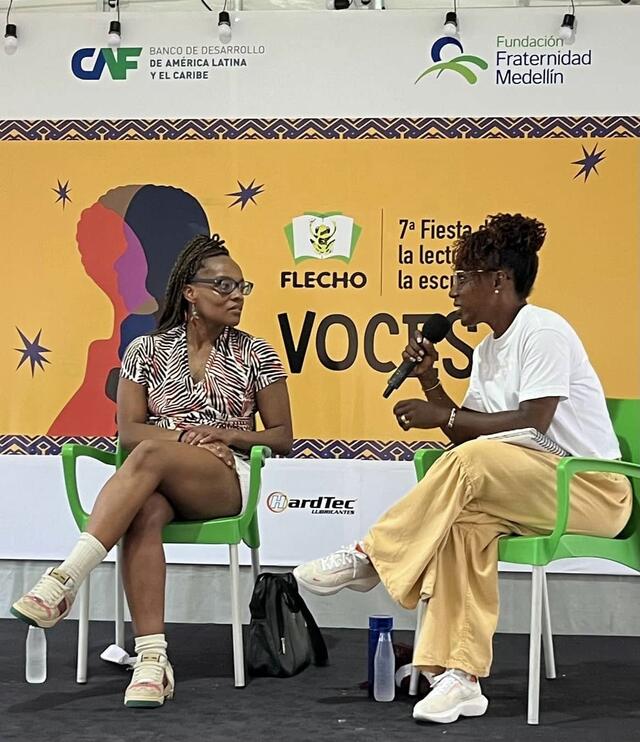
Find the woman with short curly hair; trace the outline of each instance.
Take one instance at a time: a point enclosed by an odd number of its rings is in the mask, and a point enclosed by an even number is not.
[[[488,704],[477,678],[489,675],[492,656],[492,639],[498,621],[498,537],[505,535],[549,534],[556,519],[556,455],[478,436],[525,428],[535,428],[571,455],[611,459],[621,455],[607,410],[603,390],[579,338],[568,322],[555,312],[527,303],[538,270],[538,254],[547,233],[542,222],[520,215],[498,214],[475,232],[465,234],[456,244],[450,294],[464,327],[486,323],[492,330],[474,350],[470,383],[463,403],[459,406],[444,390],[434,365],[438,356],[432,344],[416,333],[402,355],[417,362],[414,372],[427,399],[402,400],[393,410],[403,430],[440,428],[456,446],[442,455],[413,490],[383,515],[361,542],[295,569],[299,584],[316,594],[329,595],[345,587],[366,592],[381,581],[392,597],[405,608],[415,608],[420,598],[429,602],[413,658],[430,680],[431,692],[414,707],[415,720],[448,723],[460,717],[484,714]],[[625,527],[631,512],[631,486],[625,476],[602,473],[580,473],[572,479],[569,532],[614,537]]]

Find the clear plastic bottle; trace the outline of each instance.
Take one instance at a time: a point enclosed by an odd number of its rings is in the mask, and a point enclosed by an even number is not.
[[[25,677],[27,682],[32,683],[41,683],[45,682],[47,675],[47,648],[45,632],[43,629],[29,625],[25,647]]]
[[[395,659],[391,637],[391,634],[389,630],[380,632],[374,659],[374,676],[373,693],[375,701],[384,702],[393,701],[395,696],[395,684],[394,680],[395,672]]]

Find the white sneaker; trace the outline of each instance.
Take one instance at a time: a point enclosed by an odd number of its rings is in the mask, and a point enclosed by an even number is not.
[[[326,557],[314,560],[299,566],[294,569],[293,573],[298,583],[310,592],[320,595],[330,595],[336,593],[345,587],[356,591],[363,592],[369,591],[379,583],[380,579],[376,571],[366,555],[357,549],[356,543],[341,548]]]
[[[395,673],[395,683],[398,688],[400,688],[403,682],[409,678],[409,680],[413,670],[413,665],[409,663],[401,666]],[[434,680],[437,676],[427,670],[423,670],[419,673],[427,680],[430,688],[433,687]]]
[[[54,626],[68,614],[76,597],[77,587],[70,576],[58,568],[49,568],[32,589],[14,603],[10,610],[13,615],[28,624],[42,628],[50,628]]]
[[[157,652],[147,650],[138,655],[134,667],[132,678],[125,692],[124,705],[128,707],[147,708],[157,707],[164,704],[165,699],[172,699],[174,695],[175,683],[173,669],[166,656]]]
[[[481,716],[486,712],[488,705],[488,700],[482,693],[479,681],[473,681],[465,672],[455,669],[449,669],[433,679],[431,692],[414,706],[413,713],[413,718],[418,721],[427,721],[439,723],[450,723],[455,721],[461,716]]]

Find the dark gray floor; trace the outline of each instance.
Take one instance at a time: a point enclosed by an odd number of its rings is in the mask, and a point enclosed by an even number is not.
[[[74,682],[76,622],[67,621],[48,633],[48,682],[38,686],[24,683],[24,641],[27,627],[14,619],[0,621],[0,742],[35,740],[39,742],[144,742],[225,740],[302,742],[308,740],[380,741],[415,739],[503,740],[514,742],[537,740],[588,742],[625,742],[640,739],[640,638],[557,637],[558,680],[542,682],[541,726],[528,728],[525,721],[527,649],[527,636],[505,635],[496,636],[494,675],[483,684],[491,705],[483,718],[462,720],[452,725],[416,725],[411,718],[412,700],[402,693],[392,704],[370,702],[359,685],[366,675],[366,632],[355,630],[324,630],[332,664],[325,668],[310,668],[294,679],[255,679],[242,691],[233,688],[229,626],[171,625],[167,631],[177,679],[176,699],[155,710],[125,710],[121,698],[128,679],[127,671],[99,660],[99,653],[111,640],[111,624],[93,622],[91,626],[90,681],[81,687]],[[396,640],[409,641],[410,635],[397,631]]]

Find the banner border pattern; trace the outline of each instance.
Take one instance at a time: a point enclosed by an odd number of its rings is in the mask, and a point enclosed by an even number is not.
[[[208,119],[150,119],[98,120],[80,119],[58,120],[0,120],[0,141],[134,141],[265,140],[416,139],[621,138],[640,138],[640,116],[547,116],[543,117],[453,117],[338,118]]]
[[[411,460],[415,452],[422,448],[444,448],[444,443],[432,441],[420,441],[412,442],[368,440],[312,439],[297,439],[288,458],[303,459],[360,459],[386,461],[394,461]],[[106,452],[115,452],[116,437],[98,436],[0,435],[0,455],[60,455],[62,446],[68,443],[95,447]]]

